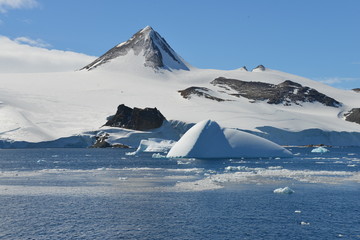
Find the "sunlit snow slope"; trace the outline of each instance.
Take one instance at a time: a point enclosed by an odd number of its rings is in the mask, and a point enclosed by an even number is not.
[[[148,27],[137,33],[144,41],[134,47],[128,43],[125,54],[109,58],[100,58],[80,71],[71,72],[0,74],[0,139],[4,141],[20,141],[35,142],[48,141],[92,131],[100,131],[107,117],[114,114],[119,103],[132,107],[156,107],[169,120],[178,120],[188,123],[195,123],[205,119],[212,119],[223,126],[255,132],[280,144],[313,144],[360,145],[360,125],[343,120],[343,114],[353,108],[360,107],[360,94],[350,91],[340,90],[305,78],[266,68],[248,71],[243,68],[229,71],[194,68],[182,60],[157,32]],[[234,90],[211,84],[217,77],[268,83],[276,85],[288,80],[316,90],[341,103],[338,107],[327,106],[318,102],[302,102],[298,104],[270,104],[265,101],[255,101],[244,97],[234,96]],[[190,87],[207,88],[206,93],[214,97],[225,101],[219,101],[195,94],[187,98],[182,97],[178,91]],[[124,46],[130,41],[136,41],[135,36],[120,46]],[[156,65],[148,63],[152,59]],[[157,56],[149,59],[148,56]]]

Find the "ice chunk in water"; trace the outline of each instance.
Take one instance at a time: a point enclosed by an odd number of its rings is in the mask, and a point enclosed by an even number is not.
[[[288,187],[283,187],[285,188],[278,188],[273,191],[275,193],[287,194],[291,194],[295,192],[295,191]]]
[[[315,153],[322,153],[329,152],[329,150],[323,147],[317,147],[319,148],[315,148],[310,152]]]

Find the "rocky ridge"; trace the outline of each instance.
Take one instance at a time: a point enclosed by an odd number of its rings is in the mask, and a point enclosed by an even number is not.
[[[212,95],[210,94],[213,94],[213,91],[207,88],[203,87],[190,87],[183,90],[180,90],[178,91],[183,98],[188,99],[192,99],[190,98],[194,95],[216,101],[221,102],[226,101],[223,99],[219,98]]]
[[[211,84],[222,88],[226,90],[231,90],[237,92],[230,94],[237,97],[244,97],[256,101],[265,101],[270,104],[282,104],[286,106],[289,106],[293,104],[300,105],[303,103],[308,102],[312,103],[315,102],[320,102],[326,106],[335,107],[339,107],[341,103],[332,98],[325,95],[321,93],[314,89],[307,87],[295,82],[288,80],[276,85],[262,82],[251,82],[234,79],[230,79],[222,77],[219,77],[212,81]]]

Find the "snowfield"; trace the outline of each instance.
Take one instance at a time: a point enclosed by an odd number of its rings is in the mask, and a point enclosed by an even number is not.
[[[228,71],[209,69],[199,69],[185,63],[189,70],[163,69],[144,67],[145,58],[141,53],[137,55],[130,51],[127,55],[119,57],[90,71],[85,70],[66,72],[22,73],[0,73],[0,139],[4,142],[38,142],[51,141],[61,138],[105,131],[119,134],[115,141],[122,142],[121,138],[127,139],[132,147],[137,147],[141,139],[132,142],[127,138],[132,134],[121,129],[102,128],[107,118],[115,113],[118,105],[124,104],[130,107],[156,107],[169,120],[181,121],[186,129],[186,124],[193,124],[205,119],[211,119],[228,128],[236,128],[260,135],[282,145],[326,144],[333,145],[360,145],[360,125],[345,121],[343,115],[353,108],[360,107],[360,94],[349,90],[340,90],[312,80],[267,68],[263,71],[247,71],[242,68]],[[340,102],[340,107],[329,107],[319,103],[305,103],[289,106],[269,104],[264,101],[254,102],[247,98],[230,95],[229,91],[209,83],[220,76],[245,81],[253,81],[277,84],[289,80],[314,89]],[[195,95],[188,99],[183,98],[178,91],[192,86],[208,88],[220,98],[226,100],[221,102]],[[171,130],[164,127],[164,131],[178,131],[178,139],[183,133],[179,129]],[[155,137],[148,134],[144,139]],[[170,62],[169,57],[163,57]]]

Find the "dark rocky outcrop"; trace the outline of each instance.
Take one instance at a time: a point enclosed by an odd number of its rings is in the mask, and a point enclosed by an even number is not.
[[[155,108],[144,108],[146,109],[135,108],[133,109],[122,104],[118,106],[116,114],[108,119],[105,125],[106,126],[116,127],[129,129],[136,130],[145,131],[153,129],[158,128],[163,124],[164,120],[166,120],[164,116],[162,115],[160,111]]]
[[[319,102],[327,106],[336,107],[341,105],[338,101],[321,93],[314,89],[310,88],[289,80],[287,80],[277,85],[267,83],[259,82],[250,82],[234,79],[228,79],[223,77],[219,77],[212,81],[211,84],[227,89],[231,89],[236,91],[238,93],[230,94],[239,97],[243,97],[254,100],[262,101],[266,101],[270,104],[282,104],[287,106],[293,104],[300,105],[305,102]]]
[[[353,89],[352,90],[358,93],[360,93],[360,88],[355,88]]]
[[[111,147],[111,144],[106,141],[107,138],[108,140],[109,134],[108,133],[98,136],[96,136],[96,142],[91,146],[89,147],[92,148],[107,148]]]
[[[354,122],[360,124],[360,108],[354,108],[349,111],[349,112],[344,115],[345,116],[345,120],[350,122]]]
[[[203,87],[190,87],[183,90],[180,90],[178,91],[181,95],[183,97],[186,99],[191,99],[191,96],[194,95],[201,97],[208,98],[206,99],[214,100],[220,102],[224,101],[226,100],[216,97],[212,96],[210,93],[211,90],[207,88]]]

